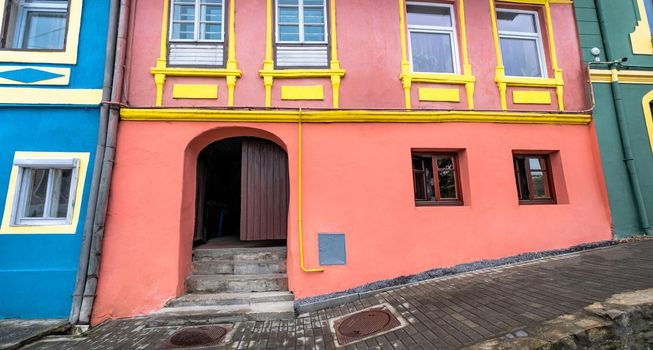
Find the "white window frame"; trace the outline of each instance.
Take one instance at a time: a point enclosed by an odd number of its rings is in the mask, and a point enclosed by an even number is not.
[[[417,73],[434,74],[460,74],[460,69],[458,45],[456,15],[454,11],[454,6],[450,4],[442,4],[418,2],[407,2],[404,11],[406,11],[406,22],[408,34],[408,42],[410,66],[411,72]],[[423,72],[415,71],[413,64],[412,43],[411,36],[412,32],[438,34],[445,34],[449,35],[452,51],[453,72]],[[415,25],[410,25],[407,18],[408,10],[407,6],[410,5],[434,7],[449,8],[451,19],[451,27],[450,27]]]
[[[280,25],[285,24],[279,22],[279,7],[280,5],[278,0],[275,0],[275,39],[276,43],[287,44],[328,44],[329,40],[328,34],[328,22],[329,20],[328,15],[327,0],[322,1],[324,12],[324,41],[304,41],[304,0],[298,0],[298,17],[299,23],[297,24],[299,27],[299,41],[281,41],[280,36],[279,29]],[[289,25],[295,25],[294,23]]]
[[[173,27],[175,22],[184,23],[188,21],[174,21],[174,9],[176,0],[165,0],[171,2],[169,29],[169,42],[180,42],[191,43],[195,42],[202,43],[224,43],[225,39],[225,28],[226,22],[225,9],[227,0],[221,0],[222,4],[222,9],[221,34],[221,38],[217,40],[201,39],[199,38],[200,34],[200,27],[202,23],[213,23],[200,20],[201,14],[201,5],[203,5],[204,0],[195,0],[194,31],[193,39],[173,39]]]
[[[500,43],[502,38],[517,39],[524,39],[531,40],[535,39],[539,61],[541,76],[514,76],[512,77],[525,78],[548,78],[548,73],[547,64],[543,45],[542,32],[539,19],[539,13],[536,11],[522,10],[516,9],[496,8],[497,15],[500,12],[509,13],[523,13],[532,15],[534,19],[537,33],[524,32],[506,31],[500,30],[498,23],[499,21],[497,16],[497,30],[499,38],[499,51],[501,47]],[[503,61],[502,64],[505,68],[505,64]],[[502,53],[502,61],[503,59],[503,51]]]
[[[11,216],[11,226],[29,226],[52,225],[66,225],[71,224],[75,205],[75,195],[77,191],[77,184],[80,161],[74,158],[64,159],[38,159],[23,158],[14,160],[14,166],[18,166],[18,174],[16,184],[14,200]],[[40,218],[32,218],[23,216],[29,199],[28,195],[30,192],[31,177],[34,169],[46,169],[50,170],[48,174],[47,191],[45,200],[44,217]],[[48,216],[52,203],[52,198],[54,174],[53,170],[72,170],[68,201],[67,214],[66,218],[53,218]]]
[[[69,15],[71,3],[67,0],[65,6],[60,4],[55,4],[44,2],[27,2],[24,0],[19,0],[18,3],[17,17],[13,26],[14,33],[11,47],[6,47],[3,49],[30,50],[65,51],[67,42],[66,38],[70,20]],[[50,49],[32,49],[22,47],[25,34],[27,17],[30,12],[64,13],[66,14],[66,27],[64,30],[64,39],[62,48]],[[11,9],[8,14],[6,12],[1,20],[3,28],[5,26],[4,21],[10,17]],[[2,33],[6,36],[9,33]]]

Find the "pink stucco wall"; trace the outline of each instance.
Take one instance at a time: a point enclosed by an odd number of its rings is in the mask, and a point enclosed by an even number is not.
[[[395,0],[366,0],[348,1],[338,0],[336,6],[337,32],[339,59],[346,74],[341,83],[340,108],[404,108],[404,93],[399,79],[401,58],[399,12],[399,2]],[[236,1],[235,29],[236,57],[243,76],[236,82],[235,107],[263,107],[265,100],[263,80],[258,73],[262,66],[265,54],[265,0]],[[150,71],[159,55],[162,0],[142,0],[133,3],[132,12],[137,20],[132,21],[128,67],[128,102],[133,106],[152,106],[155,102],[154,79]],[[476,78],[475,107],[479,110],[500,110],[499,94],[495,79],[496,60],[488,0],[467,0],[465,5],[470,63]],[[565,83],[564,97],[566,110],[573,111],[585,108],[586,97],[577,30],[571,4],[552,4],[551,8],[554,34],[559,63]],[[168,78],[164,94],[164,106],[227,106],[227,90],[224,78],[176,78]],[[275,79],[272,97],[272,107],[317,107],[328,108],[332,106],[331,85],[329,78],[311,79]],[[179,82],[214,84],[219,86],[218,100],[172,99],[172,85]],[[313,85],[323,85],[325,93],[324,101],[284,101],[280,99],[280,85]],[[412,90],[413,108],[440,109],[467,109],[467,101],[463,90],[460,103],[418,102],[417,86],[447,87],[435,84],[415,84]],[[557,110],[557,102],[553,94],[553,105],[514,106],[508,97],[509,109],[522,110]],[[548,42],[542,15],[544,47],[548,53]],[[546,58],[550,78],[553,76],[550,54]],[[542,7],[519,6],[524,8],[542,11]],[[456,4],[455,10],[458,15],[456,0],[448,2]]]
[[[147,313],[162,307],[167,300],[183,293],[183,282],[189,271],[193,230],[196,156],[203,147],[216,140],[233,136],[255,136],[273,140],[287,150],[289,156],[290,194],[288,245],[288,271],[290,288],[298,298],[342,290],[369,282],[482,259],[490,259],[527,252],[568,247],[579,243],[611,239],[609,213],[591,126],[523,125],[461,123],[421,124],[304,124],[304,225],[306,262],[309,267],[317,267],[317,232],[345,232],[347,248],[347,265],[327,267],[325,273],[302,273],[298,264],[297,227],[297,124],[189,122],[123,122],[120,129],[97,298],[93,319],[95,323],[107,318],[130,316]],[[460,150],[462,187],[465,205],[457,207],[416,207],[414,203],[411,163],[411,148]],[[552,157],[555,187],[560,201],[555,205],[518,205],[512,161],[513,150],[556,151]]]

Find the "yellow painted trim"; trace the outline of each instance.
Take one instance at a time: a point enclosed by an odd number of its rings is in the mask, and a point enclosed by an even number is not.
[[[507,109],[507,87],[538,87],[555,88],[559,111],[564,111],[564,84],[562,72],[558,65],[555,41],[553,31],[553,26],[550,8],[550,3],[569,4],[565,1],[543,0],[500,0],[501,2],[508,3],[539,5],[544,5],[545,20],[545,24],[548,37],[549,51],[551,66],[554,72],[554,78],[548,78],[510,77],[505,76],[505,68],[503,65],[496,14],[495,0],[488,0],[490,7],[494,44],[496,53],[497,63],[495,75],[495,80],[499,90],[501,107],[505,112]]]
[[[534,124],[587,124],[591,122],[591,115],[587,114],[555,113],[499,112],[455,111],[384,111],[350,110],[326,111],[312,110],[308,111],[290,110],[222,110],[200,109],[169,109],[145,108],[141,109],[123,108],[120,115],[123,120],[172,121],[218,121],[241,122],[283,122],[296,123],[300,121],[305,122],[330,123],[396,122],[400,123],[445,122],[476,122]]]
[[[265,90],[265,107],[271,107],[272,95],[272,88],[274,79],[287,78],[330,78],[332,87],[332,102],[333,108],[339,108],[339,94],[341,79],[345,74],[345,70],[341,69],[338,55],[336,21],[336,0],[328,0],[329,12],[329,35],[331,59],[329,69],[297,69],[277,70],[274,68],[273,45],[274,2],[271,0],[267,0],[266,5],[266,42],[265,59],[263,63],[263,68],[259,70],[259,74],[263,79]]]
[[[324,100],[324,91],[322,85],[315,85],[313,86],[281,86],[281,96],[282,100]]]
[[[228,35],[227,60],[225,68],[177,68],[167,67],[168,26],[170,13],[170,0],[163,0],[162,18],[162,22],[160,42],[160,53],[155,65],[149,70],[154,77],[156,90],[155,106],[162,106],[165,83],[168,76],[191,77],[225,78],[228,92],[227,106],[233,107],[235,98],[235,87],[237,79],[241,77],[241,72],[238,68],[238,64],[236,59],[235,36],[235,4],[236,0],[229,0],[228,5]]]
[[[412,106],[411,97],[412,84],[416,82],[438,84],[463,84],[465,87],[469,111],[474,109],[474,102],[475,78],[472,72],[472,67],[469,61],[464,0],[458,1],[459,32],[461,43],[461,50],[463,61],[462,74],[420,73],[412,72],[408,60],[407,33],[406,8],[406,4],[405,0],[398,0],[399,15],[400,21],[400,33],[401,55],[402,55],[400,79],[404,90],[405,100],[405,108],[410,110]]]
[[[22,88],[0,87],[0,104],[46,104],[69,105],[98,105],[102,100],[102,89],[56,89],[34,88]]]
[[[444,102],[460,102],[460,91],[457,89],[450,89],[428,88],[418,88],[419,101]]]
[[[180,99],[218,99],[218,85],[198,84],[173,84],[173,98]]]
[[[650,91],[643,97],[642,102],[642,106],[646,125],[649,138],[649,142],[651,147],[652,154],[653,152],[653,114],[651,111],[651,106],[650,104],[653,100],[653,91]]]
[[[70,224],[66,225],[19,226],[11,226],[11,215],[13,212],[14,199],[16,194],[16,186],[19,168],[18,166],[12,166],[9,182],[8,192],[6,197],[5,208],[0,227],[0,234],[72,234],[76,233],[78,223],[82,204],[83,192],[90,154],[86,153],[56,152],[16,152],[14,158],[17,159],[23,158],[40,159],[79,159],[79,167],[76,188],[75,201],[73,205],[73,216]]]
[[[644,0],[636,0],[640,18],[634,30],[630,35],[633,54],[642,54],[649,55],[653,54],[653,46],[650,28],[648,21],[648,15],[645,8]]]
[[[29,50],[0,50],[0,62],[46,63],[65,64],[76,64],[82,15],[83,0],[70,0],[69,5],[68,26],[67,31],[65,48],[63,51],[49,52],[40,52]],[[0,1],[0,23],[4,17],[5,6],[5,1]]]
[[[631,84],[653,84],[653,71],[622,70],[618,71],[594,69],[590,71],[591,82],[596,83],[609,83],[613,81],[619,81],[620,83]]]
[[[547,91],[518,91],[516,90],[512,92],[513,96],[513,102],[516,104],[551,104],[551,96],[550,91],[546,90]]]
[[[33,69],[52,73],[57,74],[62,76],[51,79],[44,80],[31,83],[25,83],[17,81],[4,78],[0,78],[0,85],[48,85],[52,86],[56,85],[60,86],[64,86],[69,84],[70,75],[71,69],[69,68],[46,67],[34,66],[0,66],[0,72],[4,72],[17,70],[24,69]]]

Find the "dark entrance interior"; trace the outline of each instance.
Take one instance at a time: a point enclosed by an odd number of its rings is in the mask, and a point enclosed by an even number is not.
[[[288,166],[287,155],[283,149],[271,141],[249,137],[237,137],[214,142],[201,151],[198,157],[197,180],[196,226],[195,230],[194,245],[208,244],[213,246],[253,246],[284,245],[287,234],[288,192]]]

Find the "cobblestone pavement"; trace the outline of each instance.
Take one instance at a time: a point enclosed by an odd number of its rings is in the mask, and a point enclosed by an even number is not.
[[[232,330],[220,344],[219,348],[240,349],[271,349],[284,348],[307,349],[336,349],[335,338],[329,327],[329,320],[361,309],[388,302],[407,322],[405,327],[343,348],[348,349],[454,349],[469,345],[570,313],[617,293],[653,287],[653,240],[643,240],[610,247],[550,258],[499,268],[491,269],[426,281],[377,294],[348,304],[301,315],[295,321],[247,322],[235,323]],[[48,338],[25,347],[29,349],[160,349],[165,338],[173,333],[178,327],[147,328],[145,317],[108,322],[94,329],[85,338]]]

